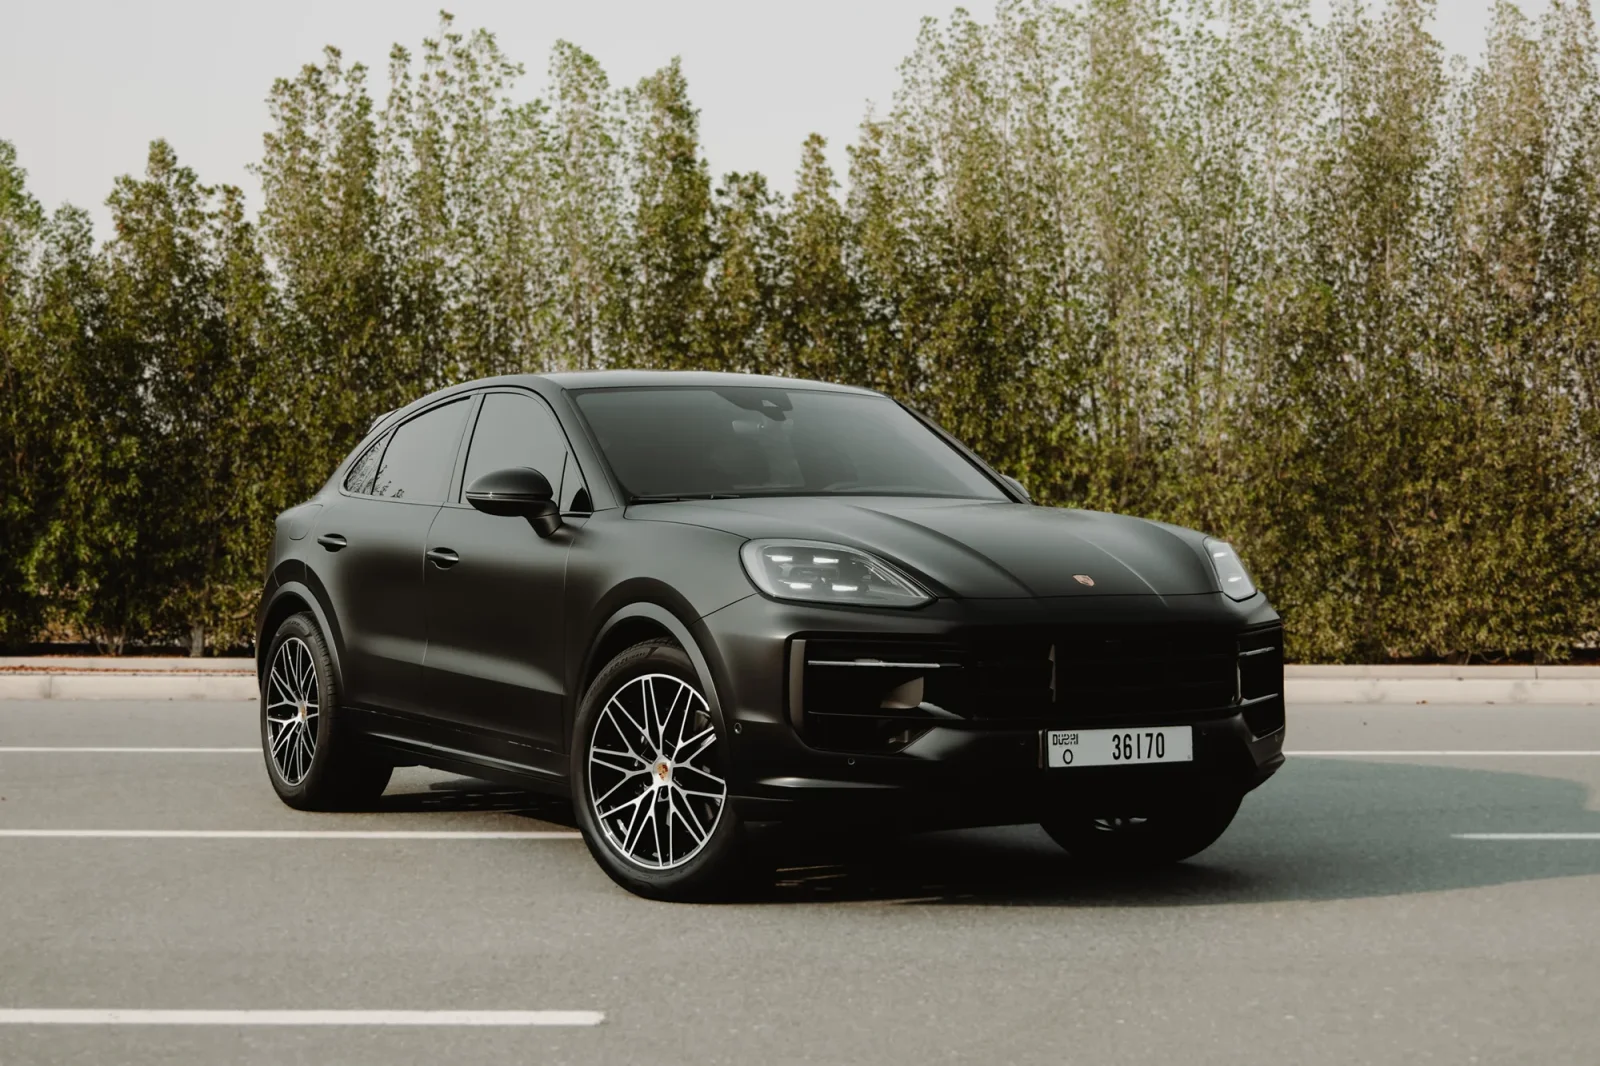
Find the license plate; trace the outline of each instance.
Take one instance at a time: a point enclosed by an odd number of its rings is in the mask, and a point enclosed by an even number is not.
[[[1045,765],[1052,768],[1094,766],[1112,766],[1186,762],[1193,762],[1192,726],[1131,729],[1049,730],[1043,733]]]

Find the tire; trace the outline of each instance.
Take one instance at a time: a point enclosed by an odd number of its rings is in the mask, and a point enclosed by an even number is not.
[[[650,641],[625,649],[603,668],[586,692],[575,721],[571,761],[574,812],[590,852],[605,872],[620,886],[642,897],[673,901],[724,899],[741,887],[747,869],[742,827],[729,801],[727,728],[684,651],[668,641]]]
[[[394,767],[368,749],[360,738],[339,721],[339,694],[327,645],[312,615],[302,612],[285,620],[271,640],[260,700],[260,725],[264,759],[271,784],[284,804],[300,810],[348,810],[369,807],[385,790]]]
[[[1153,814],[1146,818],[1093,818],[1076,814],[1051,817],[1040,822],[1048,835],[1074,858],[1090,865],[1112,868],[1148,868],[1179,862],[1200,853],[1214,843],[1230,825],[1240,806],[1240,795],[1216,796]]]

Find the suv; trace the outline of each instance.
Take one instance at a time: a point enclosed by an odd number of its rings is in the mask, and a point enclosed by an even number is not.
[[[1283,763],[1282,624],[1228,544],[1185,529],[1126,516],[1044,507],[920,414],[877,392],[828,384],[729,374],[610,371],[500,377],[447,388],[382,417],[316,496],[278,517],[259,617],[261,727],[267,774],[286,804],[329,810],[372,803],[397,765],[425,765],[568,796],[590,852],[616,882],[638,894],[675,900],[726,891],[742,865],[744,829],[752,823],[845,820],[896,830],[1038,822],[1073,855],[1091,863],[1146,864],[1181,860],[1210,845],[1230,823],[1243,797]]]

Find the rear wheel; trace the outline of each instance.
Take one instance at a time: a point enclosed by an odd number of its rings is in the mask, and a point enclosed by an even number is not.
[[[1215,842],[1230,825],[1241,803],[1239,795],[1212,797],[1138,817],[1087,817],[1074,814],[1054,816],[1040,823],[1052,839],[1075,858],[1093,865],[1128,868],[1149,867],[1179,862],[1201,852]]]
[[[687,655],[673,643],[651,641],[630,647],[608,663],[588,689],[576,719],[571,769],[576,817],[592,855],[615,882],[640,896],[670,900],[704,899],[727,894],[739,881],[744,868],[741,827],[729,802],[725,731]]]
[[[285,620],[273,638],[261,684],[261,731],[264,756],[272,786],[286,805],[304,810],[339,810],[368,806],[382,794],[392,773],[392,765],[372,752],[360,739],[339,722],[338,691],[327,646],[313,616],[303,612]]]

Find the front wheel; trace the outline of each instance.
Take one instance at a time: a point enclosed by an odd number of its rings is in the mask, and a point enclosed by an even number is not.
[[[1076,814],[1055,816],[1042,820],[1041,825],[1054,841],[1077,859],[1093,865],[1126,868],[1150,867],[1179,862],[1201,852],[1215,842],[1230,825],[1241,803],[1239,795],[1211,797],[1152,813],[1145,817],[1089,817]]]
[[[729,892],[743,868],[741,828],[728,800],[728,741],[688,656],[674,644],[651,640],[623,651],[603,669],[587,692],[576,718],[571,769],[575,812],[589,850],[608,875],[621,886],[643,897],[668,900],[704,899]]]

